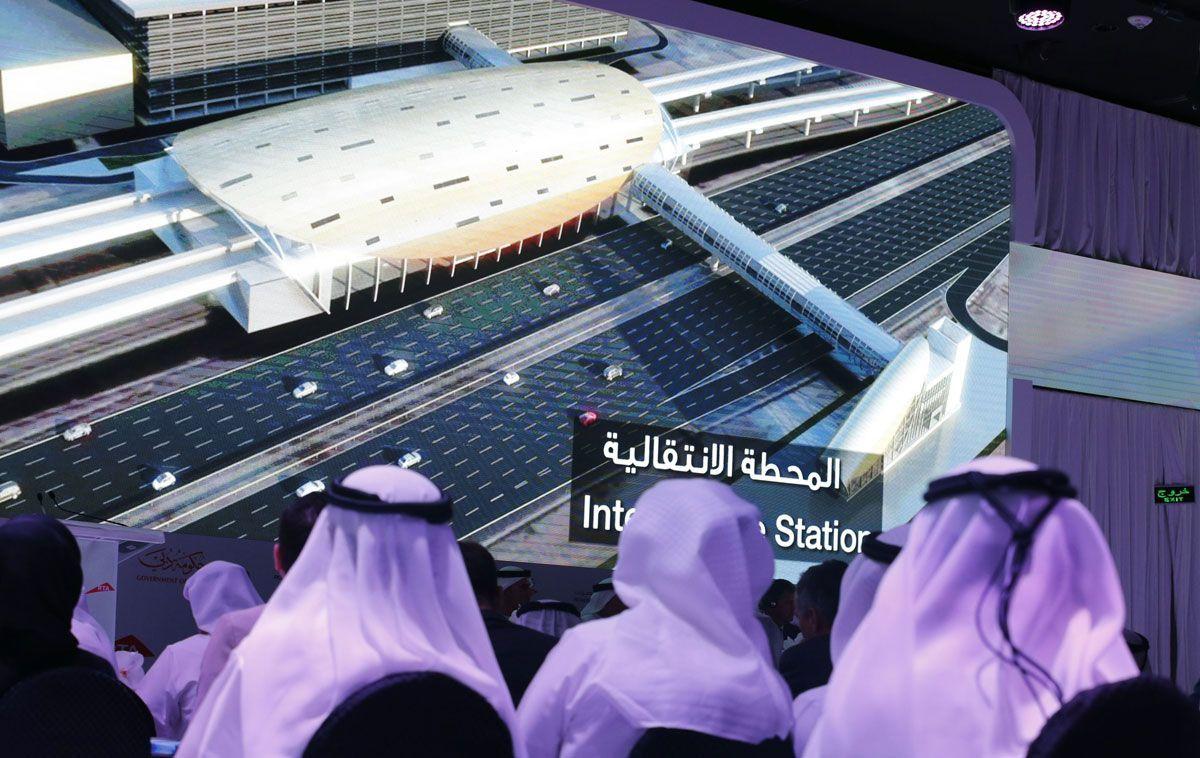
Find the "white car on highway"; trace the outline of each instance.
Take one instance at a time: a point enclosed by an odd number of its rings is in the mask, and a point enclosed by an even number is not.
[[[666,239],[660,244],[660,248],[664,250],[670,249],[673,245],[673,239]]]
[[[785,203],[779,203],[775,205],[774,209],[776,213],[782,215],[788,212],[789,206]]]
[[[295,497],[301,498],[311,494],[324,492],[326,487],[323,481],[319,480],[312,480],[306,482],[295,490]]]
[[[388,376],[396,376],[408,370],[409,366],[408,362],[404,359],[396,359],[384,366],[383,371]]]
[[[426,307],[423,311],[424,318],[429,319],[433,319],[444,314],[444,307],[439,304],[433,304]]]
[[[294,388],[292,392],[293,397],[297,399],[302,399],[311,395],[317,391],[317,386],[315,382],[309,381],[305,381]]]
[[[155,476],[151,483],[152,488],[156,491],[161,491],[173,486],[176,482],[175,476],[169,471],[164,471]]]
[[[514,371],[508,371],[503,376],[503,381],[506,385],[511,386],[517,384],[520,380],[520,375]]]
[[[560,294],[561,290],[560,286],[556,283],[551,283],[542,290],[543,295],[547,297],[554,297]]]
[[[397,461],[397,465],[403,468],[408,469],[420,463],[423,459],[419,450],[412,450],[404,453]]]
[[[65,431],[62,436],[65,441],[76,441],[91,434],[92,428],[89,423],[84,422],[73,425]]]
[[[619,364],[613,364],[606,367],[603,373],[604,380],[611,382],[623,376],[623,367]]]
[[[15,481],[7,481],[0,484],[0,502],[4,502],[10,500],[17,500],[21,495],[21,488]]]

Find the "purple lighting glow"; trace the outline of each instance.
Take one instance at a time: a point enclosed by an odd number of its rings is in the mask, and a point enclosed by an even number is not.
[[[1036,9],[1022,13],[1017,16],[1016,23],[1021,29],[1033,31],[1044,31],[1054,29],[1062,25],[1065,19],[1064,14],[1058,10]]]

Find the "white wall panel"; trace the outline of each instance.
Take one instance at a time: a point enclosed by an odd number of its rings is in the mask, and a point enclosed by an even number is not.
[[[1200,408],[1200,280],[1193,279],[1012,243],[1010,265],[1011,278],[1009,356],[1010,376],[1040,386],[1190,408]]]

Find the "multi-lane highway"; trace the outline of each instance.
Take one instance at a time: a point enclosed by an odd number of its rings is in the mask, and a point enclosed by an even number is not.
[[[625,228],[438,296],[445,315],[426,320],[418,303],[94,423],[93,435],[73,444],[52,437],[0,459],[0,479],[20,482],[24,497],[5,506],[9,513],[32,507],[36,491],[55,489],[66,507],[112,517],[153,498],[150,482],[158,472],[173,471],[181,486],[249,455],[370,404],[497,347],[695,263],[701,256],[685,239],[656,221]],[[507,513],[563,480],[571,411],[583,405],[657,423],[682,422],[747,394],[772,378],[803,369],[827,348],[814,339],[786,339],[792,322],[746,285],[726,277],[524,369],[518,385],[489,384],[294,477],[196,521],[191,527],[232,536],[269,537],[277,503],[301,481],[412,448],[422,448],[425,468],[460,498],[459,532],[465,533]],[[846,297],[1007,203],[1007,150],[939,178],[785,250]],[[994,117],[962,107],[757,180],[716,198],[736,217],[762,232],[999,130]],[[915,276],[883,295],[887,306],[865,306],[877,321],[962,271],[964,258],[956,253],[934,266],[945,278]],[[697,382],[778,337],[783,346],[720,380],[694,387]],[[599,377],[606,362],[621,362],[628,375],[610,384]],[[381,366],[398,357],[408,361],[411,369],[398,377],[386,377]],[[291,391],[302,381],[316,381],[319,391],[300,400]],[[483,448],[500,446],[505,455],[493,466]],[[545,297],[540,290],[552,282],[562,287],[559,297]]]
[[[191,524],[203,532],[235,536],[270,537],[277,512],[299,484],[309,479],[336,477],[364,462],[393,462],[407,450],[420,450],[424,460],[418,467],[459,501],[454,525],[458,534],[468,534],[495,519],[517,511],[525,503],[569,478],[573,417],[586,408],[649,424],[672,426],[688,421],[753,391],[757,382],[770,381],[782,366],[796,371],[829,349],[815,339],[795,341],[765,358],[757,370],[715,387],[696,388],[671,401],[676,394],[794,328],[784,313],[738,280],[726,276],[686,296],[521,371],[521,382],[510,387],[497,380],[465,397],[385,433],[367,443],[240,501],[237,505]],[[602,373],[609,365],[622,365],[625,375],[609,383]]]
[[[1001,150],[864,212],[852,219],[783,249],[783,253],[794,260],[841,296],[848,297],[881,276],[1003,208],[1009,204],[1009,170],[1011,159],[1008,150]]]
[[[298,434],[333,416],[344,414],[493,345],[513,339],[528,329],[553,322],[574,310],[606,299],[694,262],[696,255],[681,236],[668,253],[660,247],[666,225],[656,222],[631,226],[444,294],[435,300],[445,312],[435,319],[423,318],[424,304],[417,304],[267,358],[95,423],[92,436],[70,444],[53,437],[0,459],[0,479],[21,482],[24,497],[7,505],[6,511],[33,504],[36,491],[55,489],[63,506],[109,517],[154,494],[149,482],[161,471],[171,471],[180,483],[205,474],[274,440]],[[381,370],[386,363],[401,358],[409,362],[409,371],[391,378]],[[292,392],[304,381],[315,381],[318,391],[300,400]],[[550,283],[559,283],[561,294],[550,299],[541,292]]]
[[[854,144],[812,161],[765,176],[714,196],[713,201],[750,228],[759,233],[795,220],[837,200],[850,196],[871,186],[1001,131],[1001,125],[991,113],[976,107],[961,107]],[[782,203],[788,207],[781,212],[776,208]]]

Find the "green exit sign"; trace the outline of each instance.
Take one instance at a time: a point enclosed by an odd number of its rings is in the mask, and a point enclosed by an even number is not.
[[[1154,492],[1155,504],[1191,503],[1195,503],[1195,489],[1193,485],[1168,485],[1166,486],[1156,486]]]

